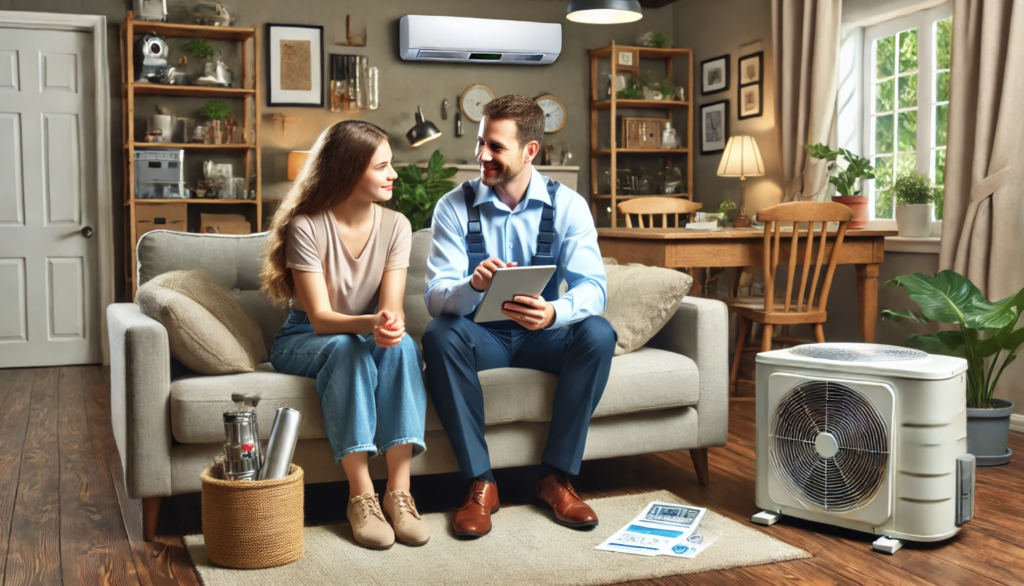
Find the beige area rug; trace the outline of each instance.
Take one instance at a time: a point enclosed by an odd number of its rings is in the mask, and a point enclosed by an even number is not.
[[[733,521],[708,510],[700,528],[711,545],[694,559],[640,556],[594,550],[596,546],[642,511],[646,504],[654,500],[683,503],[679,497],[665,491],[590,500],[601,521],[594,531],[576,531],[556,525],[545,511],[533,506],[503,507],[495,516],[491,534],[476,540],[457,540],[448,529],[454,512],[426,514],[433,535],[427,545],[414,548],[396,543],[390,550],[374,551],[356,546],[347,523],[305,529],[306,553],[302,559],[286,566],[262,570],[233,570],[212,566],[206,558],[202,534],[183,538],[200,577],[206,586],[241,586],[326,584],[399,585],[560,584],[586,585],[609,584],[673,575],[689,574],[808,558],[811,554],[771,537],[747,525]]]

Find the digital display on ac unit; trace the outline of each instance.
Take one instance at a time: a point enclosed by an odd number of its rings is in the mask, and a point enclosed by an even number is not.
[[[474,60],[501,60],[501,53],[470,53],[469,59]]]

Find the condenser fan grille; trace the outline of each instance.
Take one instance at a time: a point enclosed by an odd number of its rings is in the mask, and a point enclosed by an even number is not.
[[[785,393],[777,405],[770,427],[770,463],[776,475],[791,493],[801,500],[831,512],[846,512],[862,507],[872,500],[883,483],[889,456],[888,427],[879,413],[861,393],[843,384],[825,381],[810,381],[799,385]]]
[[[878,344],[806,344],[791,348],[790,352],[799,356],[818,359],[845,362],[890,362],[928,359],[928,354],[918,350]]]

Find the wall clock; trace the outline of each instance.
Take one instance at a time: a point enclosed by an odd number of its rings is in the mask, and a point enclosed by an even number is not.
[[[548,94],[537,97],[536,101],[541,107],[545,115],[545,124],[544,133],[550,133],[558,132],[564,128],[566,120],[565,106],[559,99],[552,95]]]
[[[483,115],[482,111],[484,106],[489,102],[495,98],[494,92],[487,86],[483,84],[475,84],[468,87],[462,94],[459,101],[461,112],[466,118],[472,122],[477,123],[482,119]]]

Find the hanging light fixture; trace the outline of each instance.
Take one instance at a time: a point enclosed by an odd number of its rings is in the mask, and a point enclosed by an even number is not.
[[[441,131],[431,122],[426,120],[421,108],[419,106],[415,115],[416,125],[406,133],[407,138],[410,144],[414,148],[441,136]]]
[[[575,22],[589,24],[617,24],[634,22],[642,19],[641,7],[638,0],[573,0],[569,5],[567,13],[568,20]]]

